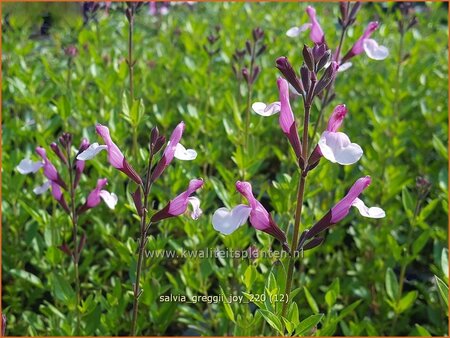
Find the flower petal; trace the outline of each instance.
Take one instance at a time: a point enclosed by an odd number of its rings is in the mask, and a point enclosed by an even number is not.
[[[346,62],[342,64],[341,64],[338,69],[338,72],[342,72],[347,70],[352,67],[352,62]]]
[[[33,189],[33,192],[37,195],[43,194],[44,193],[50,188],[51,184],[51,182],[50,181],[46,181],[44,184]]]
[[[200,207],[200,199],[196,197],[190,197],[189,196],[188,201],[191,205],[193,210],[192,209],[191,218],[195,220],[196,220],[202,215],[202,211]]]
[[[225,235],[228,235],[235,231],[236,229],[246,223],[251,211],[251,207],[241,204],[234,207],[231,211],[226,208],[220,208],[215,211],[212,218],[212,223],[215,230]]]
[[[98,145],[100,144],[96,142],[96,143],[91,144],[87,149],[82,152],[77,156],[77,160],[85,161],[93,158],[99,153],[103,150],[107,150],[109,148],[105,145]]]
[[[365,39],[363,42],[363,46],[364,50],[369,58],[376,60],[382,60],[388,57],[389,55],[389,49],[384,46],[380,46],[375,40],[371,39]]]
[[[352,204],[352,206],[356,207],[362,216],[370,218],[384,218],[386,215],[384,210],[378,207],[367,207],[364,202],[360,199],[356,198]]]
[[[27,175],[25,174],[33,173],[37,172],[40,168],[44,166],[44,163],[40,161],[38,162],[34,162],[29,159],[23,159],[16,168],[20,174]]]
[[[252,104],[252,108],[258,115],[265,116],[265,117],[273,115],[279,112],[280,112],[280,102],[276,101],[267,105],[265,103],[261,102],[256,102]]]
[[[330,161],[334,163],[338,163],[342,165],[348,165],[352,164],[356,162],[362,157],[363,151],[359,145],[355,143],[351,143],[350,140],[346,134],[339,132],[331,132],[325,131],[320,138],[318,144],[323,156]]]
[[[197,153],[195,150],[191,149],[187,149],[180,143],[179,142],[176,146],[175,150],[174,157],[180,160],[184,160],[188,161],[189,160],[193,160],[197,157]]]
[[[100,192],[100,196],[108,207],[111,209],[114,209],[118,201],[118,198],[116,194],[114,193],[109,193],[109,192],[105,190],[101,190]]]
[[[312,24],[310,23],[306,23],[298,27],[291,27],[286,33],[287,36],[290,37],[297,37],[301,32],[305,31],[310,28],[311,28]]]

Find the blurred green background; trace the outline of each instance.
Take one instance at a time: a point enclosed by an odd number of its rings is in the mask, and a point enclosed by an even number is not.
[[[135,98],[142,99],[144,115],[137,118],[124,108],[128,92],[127,40],[128,28],[123,3],[113,3],[110,9],[82,12],[81,3],[2,4],[2,306],[7,318],[7,335],[73,335],[74,317],[73,265],[58,248],[64,238],[70,239],[70,222],[49,193],[37,197],[31,190],[44,181],[42,173],[22,177],[15,168],[23,157],[38,159],[33,149],[38,145],[46,147],[53,163],[58,163],[48,146],[65,131],[73,133],[76,146],[83,136],[96,143],[95,123],[108,125],[113,138],[138,172],[144,167],[150,129],[155,125],[167,138],[179,120],[187,123],[182,144],[199,152],[195,162],[173,162],[153,190],[156,209],[186,188],[189,179],[202,176],[206,185],[199,194],[204,214],[197,222],[184,216],[160,223],[152,229],[148,250],[200,250],[214,248],[245,250],[251,245],[261,250],[280,247],[266,234],[245,225],[227,238],[212,229],[211,216],[218,207],[235,205],[241,201],[233,186],[245,167],[256,194],[273,214],[284,231],[293,220],[298,175],[289,144],[279,128],[277,117],[250,116],[250,157],[243,156],[241,143],[244,126],[246,88],[238,85],[231,67],[234,50],[244,48],[253,28],[262,27],[267,51],[257,60],[262,72],[254,86],[253,101],[277,101],[275,58],[286,55],[297,70],[301,65],[303,44],[311,45],[307,31],[296,38],[288,38],[285,33],[289,28],[307,22],[306,3],[233,3],[157,4],[168,9],[167,15],[149,13],[148,3],[142,6],[136,17],[134,43],[135,67],[134,76]],[[448,35],[447,4],[431,2],[414,6],[418,24],[405,34],[399,69],[400,36],[397,23],[401,14],[393,3],[364,3],[343,44],[345,53],[362,33],[368,21],[378,20],[381,26],[372,36],[391,51],[386,61],[369,60],[364,54],[353,59],[353,67],[337,76],[335,100],[325,112],[326,119],[336,104],[345,103],[349,110],[343,130],[365,150],[359,163],[344,167],[324,161],[309,175],[302,224],[308,228],[338,201],[357,178],[370,174],[373,184],[363,193],[366,204],[382,206],[388,216],[380,221],[362,218],[354,212],[330,230],[323,245],[305,253],[294,277],[295,299],[300,320],[314,314],[324,314],[316,330],[304,333],[310,335],[448,335],[448,310],[444,299],[440,296],[436,276],[448,286],[448,167]],[[211,295],[273,292],[282,281],[284,262],[269,258],[247,259],[152,258],[145,261],[139,321],[142,335],[271,335],[278,334],[254,304],[160,303],[161,294]],[[83,335],[123,335],[128,334],[132,296],[131,287],[136,260],[138,224],[127,178],[108,164],[104,154],[88,162],[78,198],[85,198],[99,177],[108,177],[108,190],[119,195],[119,203],[113,213],[103,204],[85,214],[80,221],[87,238],[80,265]],[[339,39],[338,3],[314,4],[330,48],[336,48]],[[432,185],[416,213],[418,177],[425,177]],[[218,34],[220,51],[210,58],[204,49],[209,34]],[[296,118],[302,119],[302,103],[298,99],[291,102]],[[71,59],[64,51],[69,46],[77,47],[77,55]],[[276,311],[279,304],[260,304],[261,309]],[[402,268],[405,272],[404,285],[399,291]],[[141,149],[133,152],[133,136]],[[313,107],[312,122],[319,109]]]

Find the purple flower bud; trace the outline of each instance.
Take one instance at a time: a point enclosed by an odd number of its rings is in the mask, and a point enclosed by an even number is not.
[[[64,50],[66,56],[73,57],[77,56],[78,52],[78,51],[77,47],[71,45],[67,47]]]
[[[299,94],[303,94],[304,92],[304,88],[303,88],[301,83],[296,75],[294,70],[286,57],[280,57],[276,59],[276,66],[284,76],[286,79],[294,88]]]
[[[241,72],[242,72],[242,74],[247,83],[249,83],[249,74],[248,69],[244,67]]]
[[[302,52],[305,64],[311,72],[314,72],[314,65],[315,63],[314,58],[312,52],[312,50],[305,45],[303,46]]]
[[[143,207],[142,202],[141,187],[138,187],[135,192],[131,194],[138,214],[140,216],[144,215],[143,214]]]
[[[260,68],[259,66],[255,66],[255,67],[253,71],[252,83],[254,83],[256,80],[260,72]]]
[[[67,165],[68,164],[67,160],[65,156],[62,152],[58,145],[54,142],[50,144],[50,146],[53,151],[63,163]]]
[[[339,67],[337,63],[338,62],[332,61],[330,65],[325,71],[322,77],[317,84],[315,88],[314,95],[317,95],[321,93],[324,89],[328,87],[335,78]]]
[[[251,55],[252,53],[252,48],[251,43],[248,39],[245,44],[246,49],[248,54]]]

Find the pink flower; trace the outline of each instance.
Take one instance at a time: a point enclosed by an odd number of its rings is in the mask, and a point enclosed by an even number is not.
[[[293,113],[290,105],[289,96],[289,87],[288,82],[284,79],[280,77],[277,81],[278,89],[279,87],[280,111],[279,123],[283,132],[287,137],[298,159],[302,157],[300,140],[298,134],[297,128]]]
[[[170,164],[174,158],[177,147],[182,137],[185,126],[184,122],[180,122],[173,131],[169,141],[166,147],[160,160],[155,168],[152,173],[151,180],[154,182]]]
[[[310,18],[311,26],[310,39],[316,44],[322,44],[325,42],[324,33],[316,17],[316,12],[314,8],[310,6],[308,6],[306,10],[307,13]]]
[[[347,109],[345,105],[341,104],[341,105],[336,106],[332,114],[329,119],[326,131],[323,132],[316,147],[312,153],[308,161],[309,166],[309,170],[316,166],[322,155],[324,157],[333,163],[337,163],[343,165],[348,165],[356,163],[360,159],[363,154],[363,150],[358,144],[352,143],[346,134],[336,131],[340,128],[347,113]]]
[[[195,220],[202,214],[202,210],[200,208],[200,200],[196,197],[191,197],[191,195],[203,186],[203,179],[194,179],[190,181],[187,190],[180,194],[169,202],[165,207],[153,215],[150,222],[157,222],[167,218],[178,216],[186,212],[189,203],[193,209],[191,214],[191,218]]]
[[[56,200],[67,213],[70,214],[70,210],[65,200],[62,192],[60,187],[61,186],[56,183],[57,182],[51,181],[52,194],[53,196]]]
[[[214,229],[226,235],[230,234],[236,230],[237,228],[246,223],[247,219],[249,219],[250,223],[255,229],[268,233],[280,241],[284,247],[288,249],[286,241],[286,237],[284,233],[273,220],[271,216],[258,200],[256,200],[252,192],[252,188],[250,182],[241,182],[239,180],[236,184],[236,188],[247,200],[250,206],[243,205],[241,204],[230,210],[226,208],[220,208],[214,213],[212,221]]]
[[[97,180],[97,185],[95,189],[91,191],[87,198],[86,203],[79,208],[79,214],[83,213],[89,209],[96,207],[100,203],[102,199],[107,205],[110,209],[114,209],[118,201],[118,197],[114,194],[102,189],[107,185],[107,178]]]
[[[389,54],[389,50],[383,46],[379,46],[377,42],[369,37],[379,26],[378,22],[370,22],[367,27],[363,34],[355,43],[352,47],[350,51],[343,57],[341,63],[343,63],[355,56],[361,54],[364,50],[370,59],[381,60],[386,58]]]
[[[310,23],[306,23],[298,27],[293,27],[289,29],[285,34],[290,37],[294,37],[298,36],[302,32],[311,29],[310,35],[310,39],[317,45],[324,44],[325,40],[324,33],[318,21],[316,16],[316,12],[314,8],[308,5],[306,11],[310,19]]]
[[[98,143],[94,143],[88,147],[85,151],[81,152],[77,157],[78,160],[86,161],[94,157],[103,150],[106,150],[108,154],[108,160],[112,166],[119,170],[123,172],[134,181],[138,184],[142,184],[142,180],[139,175],[131,166],[127,161],[122,153],[115,143],[112,141],[109,130],[107,127],[97,123],[96,127],[96,131],[103,139],[106,145],[99,145]]]
[[[370,218],[382,218],[386,216],[384,210],[378,207],[367,207],[362,200],[357,197],[370,185],[371,181],[370,176],[365,176],[356,181],[344,198],[343,198],[320,220],[306,233],[305,240],[315,237],[316,235],[330,227],[330,226],[339,222],[347,216],[352,206],[356,207],[362,216]]]
[[[59,174],[54,166],[49,160],[46,154],[46,153],[45,149],[41,147],[36,147],[36,151],[38,154],[43,160],[43,171],[45,176],[51,181],[56,183],[65,189],[67,189],[67,187],[65,183],[61,178]]]

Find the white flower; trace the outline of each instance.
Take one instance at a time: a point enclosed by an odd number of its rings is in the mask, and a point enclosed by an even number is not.
[[[375,40],[371,39],[365,39],[363,42],[363,46],[364,50],[369,58],[376,60],[382,60],[388,57],[389,55],[389,49],[384,46],[378,45],[378,44]]]
[[[318,145],[323,156],[330,161],[334,163],[338,163],[342,165],[348,165],[352,164],[356,162],[362,157],[363,151],[361,147],[357,143],[352,143],[347,135],[341,132],[336,132],[324,131],[321,136],[319,140]]]
[[[180,143],[178,143],[175,149],[174,157],[180,160],[186,160],[184,161],[193,160],[197,157],[197,153],[195,150],[191,149],[187,149]],[[169,145],[170,141],[168,144]]]
[[[41,161],[37,162],[34,162],[29,159],[23,159],[16,168],[19,172],[21,174],[25,175],[31,173],[35,173],[45,164]]]
[[[246,223],[252,209],[246,205],[240,204],[235,207],[231,210],[223,207],[216,210],[212,218],[212,222],[214,229],[225,235],[228,235],[235,231],[236,229]]]
[[[386,215],[384,210],[378,207],[367,207],[364,202],[360,199],[356,198],[352,204],[352,206],[356,207],[362,216],[370,218],[384,218]]]
[[[96,141],[96,143],[91,144],[88,148],[77,156],[77,160],[85,161],[93,158],[99,153],[103,150],[107,150],[109,148],[105,145],[99,145]]]
[[[280,102],[277,101],[269,104],[268,105],[262,102],[256,102],[252,104],[252,109],[258,114],[265,117],[273,115],[277,113],[281,110]]]

